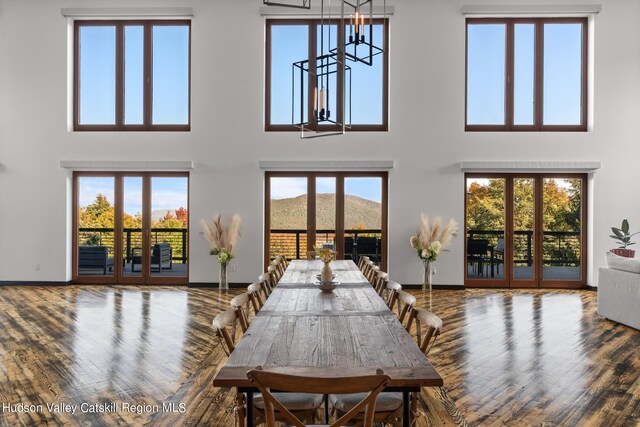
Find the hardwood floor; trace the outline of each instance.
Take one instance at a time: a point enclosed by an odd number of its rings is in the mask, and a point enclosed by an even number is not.
[[[439,342],[430,354],[430,358],[445,380],[445,387],[469,423],[476,425],[584,426],[640,426],[640,331],[603,319],[597,313],[597,294],[591,291],[509,290],[486,290],[474,289],[463,291],[436,291],[431,298],[424,295],[418,296],[419,303],[442,317],[445,327]]]
[[[0,290],[0,426],[29,425],[233,425],[233,414],[228,391],[211,388],[210,383],[223,357],[209,326],[212,318],[239,290],[225,294],[213,289],[190,289],[177,287],[72,286],[66,287],[5,287]],[[640,426],[640,332],[601,318],[596,314],[596,293],[587,291],[472,290],[460,291],[434,291],[432,296],[413,290],[421,306],[429,308],[444,319],[444,330],[429,357],[444,378],[446,390],[465,419],[474,425],[583,425]],[[62,402],[77,406],[75,414],[51,411],[45,405]],[[42,405],[39,411],[21,413],[2,409],[4,405]]]

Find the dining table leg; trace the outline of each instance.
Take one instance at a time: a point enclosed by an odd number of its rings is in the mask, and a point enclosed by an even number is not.
[[[253,392],[251,391],[247,391],[247,417],[246,426],[249,427],[253,427],[254,423],[254,413],[253,415],[254,410],[253,405]]]
[[[410,427],[411,423],[410,416],[410,392],[404,389],[403,394],[403,427]]]
[[[329,424],[329,418],[330,414],[329,413],[329,395],[325,395],[324,398],[324,415],[325,419],[324,420],[325,424]]]

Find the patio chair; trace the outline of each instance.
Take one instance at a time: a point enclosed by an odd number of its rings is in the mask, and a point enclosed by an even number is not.
[[[108,246],[96,246],[84,245],[78,247],[78,269],[90,269],[103,270],[103,274],[107,275],[108,271],[112,271],[114,263],[113,258],[108,256]]]
[[[487,259],[487,253],[489,249],[489,241],[482,239],[467,239],[467,264],[472,266],[475,276],[484,276],[484,266]]]

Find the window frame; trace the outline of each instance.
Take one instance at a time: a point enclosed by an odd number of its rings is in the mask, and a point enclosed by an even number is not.
[[[313,251],[315,246],[316,232],[316,178],[328,177],[336,179],[335,230],[337,259],[344,259],[344,239],[345,229],[344,225],[345,191],[345,178],[381,178],[381,255],[380,266],[383,271],[387,271],[388,265],[388,240],[389,186],[389,175],[387,171],[356,171],[334,172],[308,171],[264,171],[264,232],[263,263],[265,271],[270,261],[271,245],[271,178],[307,178],[307,225],[306,229],[307,237],[307,251]]]
[[[74,53],[73,64],[74,70],[73,93],[73,131],[191,131],[191,20],[144,20],[75,20],[74,25]],[[153,38],[153,30],[154,26],[187,26],[189,35],[188,60],[188,124],[152,124],[153,92],[153,65],[152,60]],[[116,31],[115,44],[115,124],[81,124],[79,120],[80,96],[80,28],[92,26],[114,26]],[[144,35],[143,62],[144,81],[143,86],[143,124],[124,124],[125,109],[124,38],[124,26],[142,26]]]
[[[464,266],[464,287],[469,288],[493,288],[497,287],[515,289],[521,288],[548,289],[552,288],[567,289],[582,289],[586,286],[589,260],[588,235],[588,229],[589,183],[588,174],[570,172],[564,173],[560,172],[546,173],[537,172],[527,173],[491,173],[471,172],[464,174],[464,250],[463,258]],[[580,246],[580,280],[554,279],[545,279],[543,270],[544,264],[543,238],[545,232],[543,224],[544,192],[543,183],[546,178],[566,179],[581,179]],[[467,263],[468,213],[467,180],[475,178],[495,178],[504,179],[504,238],[507,243],[503,266],[503,279],[495,278],[485,279],[469,278],[467,272]],[[533,198],[534,218],[534,235],[535,241],[533,248],[535,275],[530,279],[516,279],[513,272],[513,254],[512,241],[514,232],[513,221],[514,187],[513,182],[515,178],[533,178],[534,194]]]
[[[532,131],[555,132],[563,131],[574,132],[586,132],[588,128],[588,46],[589,42],[588,17],[534,18],[522,17],[524,18],[467,18],[465,24],[465,131]],[[581,86],[581,109],[580,113],[581,123],[576,125],[543,125],[544,101],[544,24],[582,24],[582,43]],[[468,67],[469,53],[468,49],[469,41],[469,24],[473,25],[490,24],[505,24],[505,72],[504,93],[505,123],[501,125],[468,124],[468,83],[469,71]],[[535,37],[534,58],[534,120],[532,125],[514,125],[514,86],[515,24],[534,24]]]
[[[265,31],[265,103],[264,130],[268,132],[279,131],[289,132],[294,131],[299,133],[300,129],[292,124],[271,124],[271,30],[273,26],[294,25],[309,27],[308,57],[315,57],[317,36],[317,26],[321,24],[321,19],[308,19],[267,19]],[[388,131],[388,120],[389,110],[388,106],[389,96],[389,57],[388,53],[389,43],[389,18],[374,18],[372,24],[382,24],[384,33],[383,38],[383,44],[382,109],[382,124],[352,124],[345,131]],[[337,41],[344,38],[345,29],[340,30],[339,20],[330,20],[330,25],[338,25]],[[322,125],[321,130],[332,131],[342,130],[342,126],[332,125]],[[340,106],[336,121],[341,122],[344,116],[344,112]],[[309,82],[308,93],[308,99],[312,99],[313,86]],[[314,125],[309,125],[310,129],[315,129]]]

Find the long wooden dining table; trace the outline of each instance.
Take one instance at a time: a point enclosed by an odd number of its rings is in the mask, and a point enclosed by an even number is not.
[[[399,391],[403,393],[403,426],[410,426],[410,412],[409,395],[422,387],[443,386],[443,380],[383,300],[351,260],[333,260],[330,265],[339,283],[332,293],[323,293],[316,287],[317,277],[323,265],[319,260],[293,260],[262,308],[252,320],[249,328],[240,340],[225,364],[214,377],[213,385],[217,387],[237,387],[236,408],[241,425],[253,426],[253,393],[257,392],[245,375],[257,366],[285,368],[295,375],[334,375],[338,377],[347,375],[370,374],[379,368],[392,379],[386,391]]]

